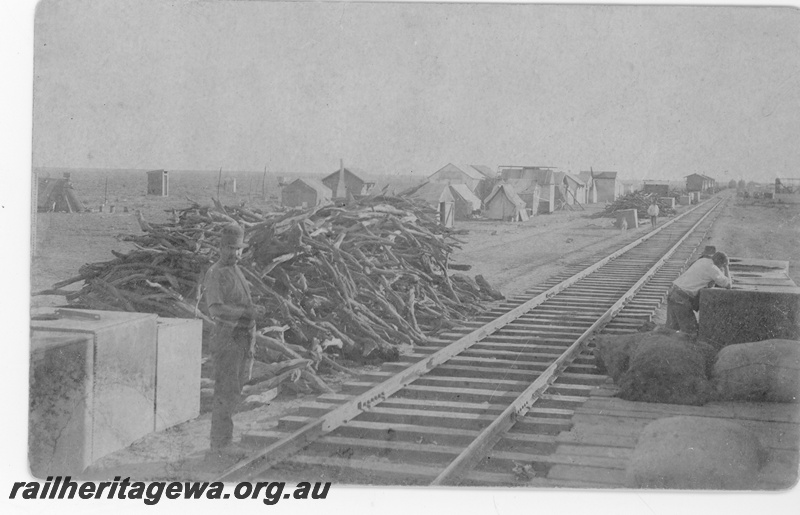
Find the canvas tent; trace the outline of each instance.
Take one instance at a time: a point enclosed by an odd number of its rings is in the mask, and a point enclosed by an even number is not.
[[[76,191],[72,185],[68,175],[63,178],[38,178],[37,205],[38,212],[82,212],[86,210]]]
[[[448,184],[466,184],[471,191],[480,190],[481,184],[493,180],[493,175],[488,167],[481,165],[470,165],[449,163],[428,177],[428,181],[432,182]]]
[[[513,186],[503,183],[496,185],[485,201],[485,206],[484,213],[487,218],[497,220],[525,221],[529,219],[525,203],[517,194]]]
[[[366,172],[360,168],[350,167],[345,167],[342,163],[339,170],[328,175],[320,181],[331,190],[334,199],[346,199],[350,195],[354,197],[360,196],[368,194],[374,185],[374,182],[368,182],[361,178],[366,176]]]
[[[454,203],[454,210],[455,220],[464,220],[469,218],[474,212],[481,209],[481,202],[465,184],[449,184],[433,182],[425,182],[408,195],[412,198],[418,198],[423,200],[430,205],[438,208],[439,204],[443,202],[450,202]]]

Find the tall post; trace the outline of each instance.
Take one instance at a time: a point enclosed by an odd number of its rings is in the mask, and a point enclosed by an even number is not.
[[[267,172],[267,167],[265,164],[264,171],[264,172],[262,180],[262,199],[266,199],[266,191],[265,184]]]

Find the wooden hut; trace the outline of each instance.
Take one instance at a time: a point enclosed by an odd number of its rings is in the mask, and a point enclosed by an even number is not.
[[[624,188],[621,182],[617,177],[618,173],[614,171],[590,171],[595,191],[596,202],[613,202],[623,194]]]
[[[500,166],[500,176],[505,183],[511,185],[519,197],[524,200],[528,209],[531,214],[544,213],[550,213],[555,210],[556,202],[556,193],[557,187],[554,167],[534,166]]]
[[[368,194],[375,183],[365,181],[362,177],[366,176],[366,172],[358,168],[350,167],[345,167],[341,162],[340,169],[323,178],[321,182],[331,190],[334,200],[339,200],[346,199],[350,195],[354,197],[362,196]]]
[[[668,195],[670,187],[668,181],[659,181],[649,180],[644,182],[643,189],[644,193],[653,193],[660,197],[664,197]]]
[[[596,185],[593,179],[591,171],[581,171],[578,175],[579,178],[585,182],[586,188],[586,203],[589,204],[597,203],[597,192]]]
[[[283,207],[299,207],[306,208],[328,203],[332,200],[332,193],[330,189],[317,179],[303,178],[299,178],[282,188],[281,194]]]
[[[499,183],[494,188],[492,192],[485,200],[484,214],[487,218],[497,220],[525,221],[529,219],[527,209],[525,203],[517,194],[513,186],[503,183]]]
[[[167,197],[169,193],[169,181],[168,172],[165,170],[155,170],[147,172],[147,195],[151,195]]]
[[[704,192],[713,190],[715,183],[714,179],[704,175],[695,173],[686,176],[686,190],[689,192]]]

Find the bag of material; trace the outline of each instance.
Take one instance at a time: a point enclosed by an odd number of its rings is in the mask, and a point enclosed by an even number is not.
[[[593,354],[596,368],[600,373],[605,374],[612,378],[614,382],[618,383],[623,374],[628,370],[632,353],[642,342],[657,341],[662,341],[666,338],[689,342],[688,336],[663,327],[655,330],[619,335],[608,334],[596,337],[594,341],[595,347]]]
[[[800,342],[791,340],[774,339],[758,342],[744,343],[727,346],[720,350],[712,370],[712,379],[719,400],[765,401],[770,402],[797,402],[800,395]]]
[[[626,470],[625,482],[627,487],[638,488],[744,490],[755,488],[761,466],[766,454],[757,437],[752,431],[732,421],[714,418],[681,416],[661,419],[648,424],[640,435]]]
[[[655,335],[639,343],[631,353],[628,370],[622,375],[617,383],[620,388],[619,397],[627,400],[648,402],[689,405],[701,405],[713,399],[713,388],[707,377],[716,351],[710,346],[703,343],[694,343],[681,336]]]

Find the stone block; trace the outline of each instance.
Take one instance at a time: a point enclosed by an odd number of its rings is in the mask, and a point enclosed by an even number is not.
[[[700,291],[699,338],[719,349],[728,345],[772,339],[800,340],[800,288],[786,286],[738,285],[734,272],[734,286],[741,289],[724,289],[718,288],[704,289]]]
[[[616,220],[615,225],[617,228],[621,228],[623,219],[627,221],[627,229],[636,229],[638,226],[638,213],[636,209],[627,209],[625,210],[620,210],[615,212],[616,216]]]
[[[31,324],[34,336],[44,333],[77,334],[89,335],[93,340],[92,403],[90,411],[92,428],[91,461],[93,462],[110,453],[126,447],[143,436],[152,432],[154,425],[155,396],[156,334],[156,315],[139,313],[81,310],[88,315],[97,315],[99,319],[71,317],[54,320],[33,320]]]
[[[678,201],[680,205],[687,205],[691,204],[691,196],[687,195],[683,195],[679,197]]]
[[[676,204],[676,199],[673,197],[660,197],[659,200],[659,204],[666,204],[667,207],[674,209]]]
[[[52,475],[67,475],[82,471],[92,463],[92,418],[91,414],[93,383],[93,342],[90,335],[43,333],[34,335],[31,340],[28,444],[29,464],[33,476],[42,479]]]
[[[202,321],[198,319],[180,319],[158,318],[157,325],[156,388],[154,430],[159,431],[197,417],[200,411],[200,394],[202,331]]]

